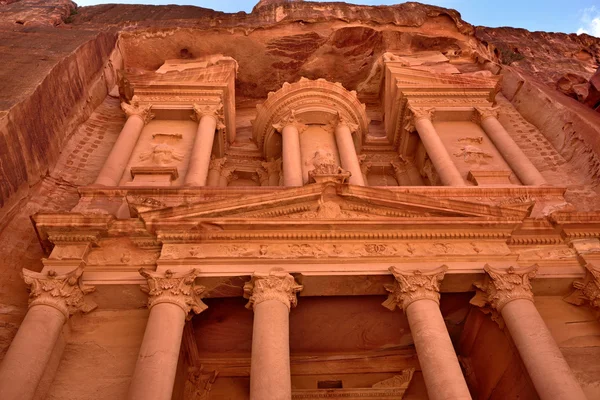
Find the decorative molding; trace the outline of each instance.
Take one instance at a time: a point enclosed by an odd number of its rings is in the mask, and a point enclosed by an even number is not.
[[[386,301],[381,305],[393,311],[396,307],[400,307],[405,311],[410,304],[416,301],[425,299],[432,300],[439,304],[440,293],[439,295],[440,284],[443,279],[448,267],[443,265],[436,269],[424,272],[420,270],[408,271],[403,271],[395,267],[390,267],[389,270],[394,275],[396,282],[390,285],[385,285],[385,289],[390,293]]]
[[[148,308],[150,309],[157,304],[166,303],[174,304],[182,308],[186,315],[187,319],[191,319],[190,310],[197,314],[208,308],[202,301],[200,296],[205,290],[204,286],[196,285],[195,280],[200,274],[200,270],[194,269],[186,273],[175,273],[170,270],[166,270],[164,274],[158,273],[147,269],[141,268],[138,272],[147,279],[147,287],[142,286],[142,290],[148,294]]]
[[[529,267],[518,269],[511,267],[505,270],[496,269],[487,264],[483,267],[487,275],[483,282],[476,282],[474,285],[478,290],[475,296],[470,302],[474,305],[484,307],[488,304],[500,313],[505,305],[513,300],[522,299],[534,301],[530,280],[534,278],[538,269],[538,265],[534,264]]]
[[[84,285],[81,279],[84,269],[83,265],[81,265],[73,271],[59,276],[54,270],[49,270],[46,274],[34,272],[26,269],[22,270],[23,279],[30,288],[29,301],[29,308],[38,305],[45,305],[55,308],[64,314],[65,318],[77,312],[81,312],[86,313],[94,310],[97,306],[93,301],[85,299],[85,295],[94,291],[95,287]]]
[[[590,263],[586,263],[586,278],[582,281],[575,281],[573,285],[575,289],[573,293],[572,293],[564,299],[571,304],[580,305],[587,303],[596,308],[600,308],[600,268]]]
[[[276,300],[281,302],[287,306],[288,310],[297,305],[297,299],[296,294],[303,289],[302,285],[297,284],[293,276],[283,270],[273,269],[268,274],[254,273],[250,281],[244,285],[244,297],[250,300],[245,307],[252,309],[262,302],[269,300]]]
[[[123,102],[121,104],[121,108],[129,118],[135,115],[139,117],[143,120],[144,124],[148,124],[151,120],[155,118],[155,114],[151,113],[152,104],[142,106],[138,105],[133,105]]]

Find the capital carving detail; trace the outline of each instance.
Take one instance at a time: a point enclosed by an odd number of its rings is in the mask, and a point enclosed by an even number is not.
[[[231,167],[222,168],[220,174],[221,178],[222,177],[229,183],[234,180],[238,179],[238,175],[234,172],[236,171],[235,167]]]
[[[281,171],[282,164],[282,160],[280,157],[279,159],[271,161],[263,162],[261,162],[261,166],[266,170],[269,175],[275,174],[279,174]]]
[[[147,287],[142,286],[142,290],[148,294],[148,308],[150,309],[157,304],[166,303],[174,304],[182,308],[189,320],[191,317],[190,310],[197,314],[208,308],[206,304],[202,302],[200,296],[206,289],[200,285],[196,285],[195,280],[200,274],[200,270],[194,269],[186,273],[178,273],[168,270],[163,274],[141,268],[138,272],[147,279]]]
[[[24,269],[22,271],[24,281],[30,287],[29,304],[30,308],[37,305],[44,305],[54,307],[63,313],[66,318],[77,312],[82,312],[86,313],[98,307],[94,302],[85,298],[85,295],[94,291],[95,287],[82,284],[81,277],[84,270],[83,265],[68,273],[59,276],[54,270],[49,270],[47,274],[39,273]]]
[[[325,129],[331,132],[335,132],[335,129],[341,126],[347,126],[351,132],[356,132],[360,126],[358,124],[354,123],[348,118],[338,111],[337,116],[330,120]]]
[[[447,266],[443,265],[436,269],[428,271],[422,271],[418,270],[410,271],[403,271],[395,267],[390,267],[389,270],[394,275],[396,282],[390,285],[385,285],[385,289],[389,292],[388,299],[381,305],[393,311],[396,307],[400,307],[405,311],[410,304],[416,301],[425,299],[432,300],[439,304],[440,294],[439,295],[440,284],[448,268]]]
[[[498,107],[475,107],[477,113],[476,116],[477,121],[475,121],[480,123],[480,122],[488,118],[495,118],[497,119],[499,115],[499,111]]]
[[[308,128],[295,114],[295,110],[291,110],[288,114],[280,118],[277,122],[272,125],[274,129],[278,132],[283,133],[284,128],[287,126],[293,126],[297,129],[298,133],[302,133]]]
[[[590,263],[586,265],[587,274],[583,281],[575,281],[573,284],[575,291],[569,296],[565,300],[570,303],[577,305],[581,305],[588,302],[592,307],[600,308],[600,268]]]
[[[151,120],[155,118],[155,114],[151,112],[152,105],[138,106],[140,105],[133,105],[123,102],[121,104],[121,109],[124,111],[128,118],[135,115],[140,117],[144,122],[144,124],[148,124]]]
[[[500,312],[505,305],[513,300],[524,299],[534,301],[530,280],[534,278],[538,269],[537,263],[527,268],[518,269],[511,267],[505,270],[496,269],[487,264],[483,267],[487,275],[486,280],[474,284],[480,290],[471,301],[472,305],[485,306],[486,302],[499,312]]]
[[[369,172],[373,164],[371,161],[366,161],[367,159],[367,155],[363,154],[358,156],[359,163],[362,174],[366,176]]]
[[[258,273],[254,273],[250,281],[244,285],[244,298],[250,299],[245,308],[252,309],[262,302],[269,300],[278,300],[287,306],[288,310],[297,305],[297,299],[296,294],[303,289],[302,285],[297,284],[293,276],[286,272],[281,270],[271,270],[268,274]]]
[[[214,155],[213,155],[209,164],[209,170],[216,170],[220,172],[227,160],[227,158],[225,157],[219,158],[215,158]]]
[[[432,120],[434,115],[435,109],[434,107],[417,107],[409,106],[409,109],[412,114],[412,118],[411,118],[414,123],[422,119],[425,119]]]
[[[223,103],[218,104],[193,104],[193,111],[191,116],[190,116],[193,121],[199,122],[203,117],[208,116],[214,118],[216,121],[218,131],[225,128],[223,112]]]

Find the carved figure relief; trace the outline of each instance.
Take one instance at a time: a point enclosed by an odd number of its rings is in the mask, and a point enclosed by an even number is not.
[[[161,144],[154,145],[151,151],[139,154],[139,160],[142,161],[152,160],[153,163],[159,165],[168,165],[174,162],[183,160],[184,155],[178,152],[172,147],[164,143],[159,143]]]
[[[329,152],[318,150],[309,161],[306,162],[307,167],[312,165],[314,167],[312,170],[313,175],[332,175],[341,173],[345,172],[337,163],[334,156]]]
[[[483,165],[487,164],[489,160],[494,156],[486,152],[480,148],[476,146],[470,145],[464,145],[459,151],[454,153],[454,157],[461,158],[467,163],[472,164]]]

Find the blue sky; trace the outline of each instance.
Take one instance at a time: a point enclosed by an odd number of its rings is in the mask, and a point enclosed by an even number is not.
[[[592,35],[600,37],[600,0],[454,0],[432,0],[421,2],[456,9],[462,14],[464,20],[475,25],[481,25],[493,27],[502,26],[508,26],[525,28],[533,31],[537,30],[557,32],[576,33],[585,32]],[[249,13],[258,0],[110,0],[74,0],[81,6],[106,3],[169,4],[194,5],[227,12],[245,11]],[[394,4],[403,2],[398,0],[393,1],[379,0],[372,1],[354,0],[355,4],[377,5],[382,4]]]

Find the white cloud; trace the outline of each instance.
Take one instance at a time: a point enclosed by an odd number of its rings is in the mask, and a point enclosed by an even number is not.
[[[590,6],[592,7],[587,8],[582,11],[582,16],[580,20],[583,25],[577,30],[577,34],[585,33],[593,36],[600,37],[600,10],[594,6]]]

